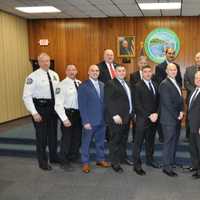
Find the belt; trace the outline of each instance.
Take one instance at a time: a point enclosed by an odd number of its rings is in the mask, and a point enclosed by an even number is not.
[[[33,98],[33,101],[34,105],[39,106],[37,107],[41,107],[54,106],[55,101],[52,99],[47,99],[41,98],[39,99]]]
[[[70,108],[65,108],[66,113],[67,112],[71,112],[71,113],[75,112],[79,112],[79,110],[78,109]]]

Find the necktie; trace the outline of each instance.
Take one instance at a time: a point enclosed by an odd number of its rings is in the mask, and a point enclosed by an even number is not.
[[[194,92],[192,96],[191,97],[189,105],[189,109],[190,108],[192,104],[193,104],[198,92],[198,87]]]
[[[78,85],[76,81],[74,81],[74,84],[77,91],[78,89]]]
[[[100,97],[100,89],[98,81],[95,81],[94,84],[96,90],[99,97]]]
[[[51,94],[51,98],[54,102],[55,100],[54,91],[52,82],[51,78],[49,74],[49,72],[47,72],[47,74],[49,82],[50,90]]]
[[[109,65],[111,76],[112,79],[116,77],[116,75],[115,71],[110,63]]]
[[[153,95],[155,95],[153,87],[150,81],[148,82],[149,84],[149,89]]]

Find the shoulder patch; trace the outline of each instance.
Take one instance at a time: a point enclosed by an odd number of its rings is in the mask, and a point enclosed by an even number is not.
[[[31,78],[27,78],[26,83],[28,85],[32,84],[33,83],[33,79]]]
[[[54,74],[53,79],[55,81],[57,81],[57,78]]]
[[[61,89],[60,88],[56,88],[56,89],[55,93],[58,94],[60,93]]]

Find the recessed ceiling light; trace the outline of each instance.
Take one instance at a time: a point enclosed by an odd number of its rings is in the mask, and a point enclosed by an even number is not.
[[[60,12],[62,11],[56,8],[57,7],[49,6],[33,6],[29,7],[18,7],[14,8],[22,12],[27,13],[53,13]]]
[[[140,3],[138,4],[141,10],[170,10],[177,9],[181,9],[181,3],[179,2],[172,2],[170,3]]]

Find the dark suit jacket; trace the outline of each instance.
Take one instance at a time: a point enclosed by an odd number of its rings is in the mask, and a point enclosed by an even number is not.
[[[187,66],[186,71],[184,77],[184,85],[188,93],[189,96],[194,89],[195,89],[194,78],[195,74],[198,70],[197,66],[195,65],[192,66],[188,67]]]
[[[98,66],[100,71],[99,80],[104,83],[109,82],[107,81],[111,80],[111,77],[109,71],[105,62],[104,60],[103,62],[102,62],[96,65]],[[115,68],[118,64],[114,63],[113,64]]]
[[[136,71],[131,74],[130,75],[130,83],[131,87],[135,87],[133,86],[141,80],[140,73],[140,71],[138,71],[140,70]]]
[[[190,107],[188,112],[188,116],[190,131],[196,133],[198,133],[200,126],[200,119],[199,115],[200,111],[200,93],[199,93],[191,105],[191,107]],[[191,94],[192,96],[192,93]],[[191,96],[190,97],[191,99]]]
[[[164,62],[156,66],[155,73],[155,78],[158,85],[167,77],[166,71],[167,63],[165,60]],[[178,72],[177,73],[176,80],[180,87],[182,87],[182,79],[180,70],[180,66],[178,64],[174,63],[177,67]]]
[[[129,115],[129,102],[128,97],[125,90],[119,81],[115,78],[114,79],[109,81],[105,84],[104,91],[105,114],[106,118],[106,122],[109,124],[113,124],[114,122],[112,117],[116,115],[120,115],[122,118],[123,124],[127,124],[129,121],[130,116]]]
[[[180,112],[184,110],[183,97],[181,96],[180,95],[177,89],[170,79],[168,78],[167,78],[160,84],[159,89],[159,96],[160,102],[159,100],[160,122],[162,124],[171,125],[175,125],[180,122],[178,119]]]
[[[103,101],[104,95],[104,85],[103,83],[99,81],[100,91],[101,94],[100,97],[99,97],[97,92],[91,80],[86,80],[79,86],[78,91],[78,101],[81,118],[82,120],[82,124],[85,125],[86,123],[90,123],[93,126],[101,125],[104,124],[104,105]]]
[[[154,96],[143,80],[141,80],[135,85],[135,89],[134,92],[135,92],[134,96],[134,100],[133,100],[136,117],[136,126],[139,127],[143,128],[152,124],[149,118],[149,115],[153,113],[157,113],[158,111],[158,88],[155,82],[152,81],[152,83],[156,92]]]

